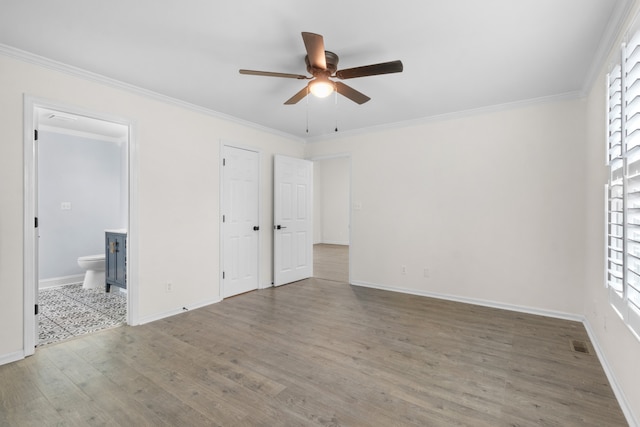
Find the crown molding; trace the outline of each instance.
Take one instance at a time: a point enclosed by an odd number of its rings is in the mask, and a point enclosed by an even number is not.
[[[95,82],[114,88],[122,90],[139,95],[161,102],[174,105],[189,110],[227,121],[298,142],[305,142],[304,139],[291,134],[261,125],[190,103],[130,84],[89,71],[41,56],[0,43],[0,54],[15,59],[67,74],[76,77]]]
[[[421,125],[440,121],[449,120],[543,103],[549,103],[563,100],[580,98],[585,96],[585,90],[569,92],[561,94],[475,108],[385,124],[304,138],[238,118],[193,104],[114,79],[92,72],[56,61],[25,51],[2,44],[0,44],[0,54],[9,57],[101,84],[190,110],[291,140],[304,143],[314,143],[378,132]],[[629,4],[636,0],[627,0],[625,7],[619,14],[627,13]],[[612,35],[616,32],[611,30]],[[623,24],[619,23],[618,28]]]
[[[619,3],[612,13],[598,45],[583,83],[582,92],[586,94],[590,91],[596,80],[600,71],[604,66],[616,42],[620,37],[625,28],[625,26],[628,16],[637,0],[628,0]]]

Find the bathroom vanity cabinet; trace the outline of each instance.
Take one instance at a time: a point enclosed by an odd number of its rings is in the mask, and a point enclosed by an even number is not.
[[[126,265],[127,257],[126,253],[127,245],[127,233],[105,231],[106,254],[105,258],[106,262],[106,281],[105,279],[106,292],[110,292],[110,287],[115,285],[126,290]]]

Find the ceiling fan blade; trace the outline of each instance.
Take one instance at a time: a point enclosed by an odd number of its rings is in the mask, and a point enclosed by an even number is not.
[[[340,70],[335,73],[336,77],[342,79],[346,79],[369,76],[402,72],[403,70],[403,63],[399,60],[364,66],[356,67],[348,69]]]
[[[252,70],[240,69],[239,72],[240,74],[251,75],[263,76],[278,77],[288,78],[303,79],[308,79],[312,78],[303,75],[284,73],[274,72],[258,71]]]
[[[323,37],[322,35],[306,32],[302,32],[303,39],[309,60],[309,62],[313,68],[325,70],[327,69],[325,51]]]
[[[370,98],[362,93],[345,84],[341,82],[335,82],[336,91],[342,95],[357,103],[358,104],[362,104],[370,100]]]
[[[308,85],[301,90],[289,99],[283,104],[288,105],[292,105],[297,103],[305,97],[309,92]]]

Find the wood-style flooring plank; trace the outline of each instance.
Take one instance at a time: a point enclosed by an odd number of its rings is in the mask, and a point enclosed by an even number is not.
[[[349,245],[319,244],[315,244],[313,249],[314,251],[314,277],[345,283],[349,281]]]

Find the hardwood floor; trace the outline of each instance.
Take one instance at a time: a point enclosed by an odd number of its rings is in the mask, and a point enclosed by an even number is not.
[[[627,425],[596,356],[570,351],[569,339],[589,340],[581,323],[364,288],[321,279],[311,279],[284,286],[247,293],[220,303],[141,326],[111,329],[38,349],[33,357],[0,367],[0,426],[58,425],[191,426],[200,425],[241,426],[532,426],[620,426]]]
[[[319,244],[314,244],[314,277],[346,283],[349,283],[349,246],[345,245]]]

